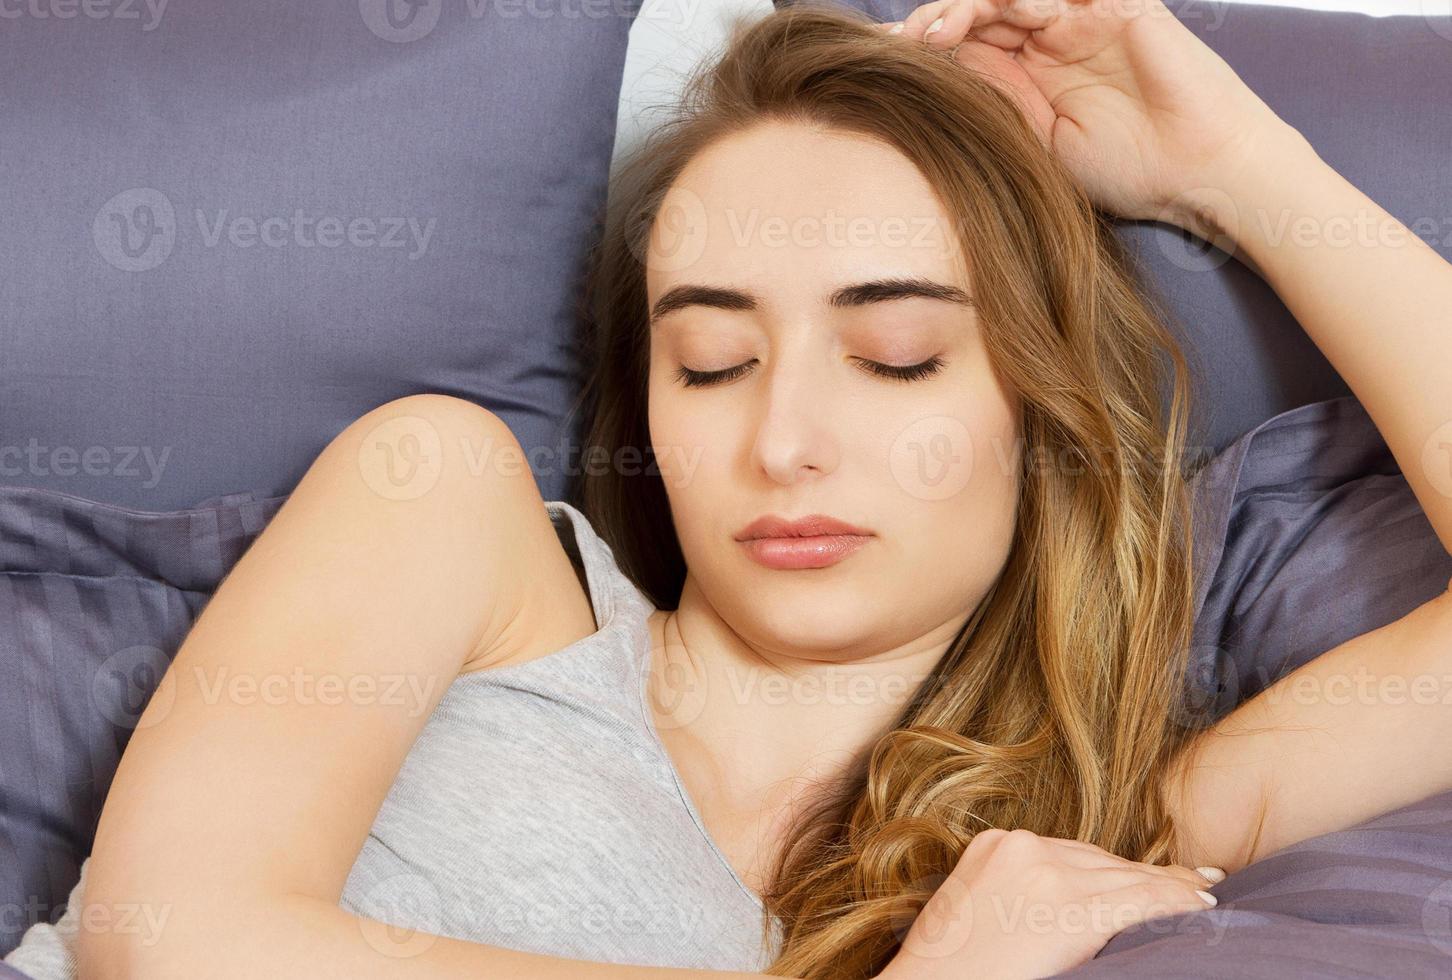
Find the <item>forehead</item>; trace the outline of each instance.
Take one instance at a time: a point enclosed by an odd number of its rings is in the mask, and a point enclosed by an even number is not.
[[[869,137],[795,123],[770,122],[717,141],[692,159],[666,194],[652,229],[646,260],[647,290],[652,299],[678,283],[751,286],[754,292],[782,297],[809,292],[825,297],[834,283],[890,276],[920,276],[967,287],[960,249],[949,214],[919,169],[896,148]]]

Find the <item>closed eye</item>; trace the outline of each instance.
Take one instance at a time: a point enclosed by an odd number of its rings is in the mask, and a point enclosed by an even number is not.
[[[868,371],[877,376],[908,382],[919,380],[940,372],[945,363],[941,356],[935,356],[919,364],[907,366],[888,365],[862,358],[854,358]],[[754,359],[744,364],[720,371],[710,372],[695,371],[683,366],[676,372],[676,377],[685,387],[707,387],[725,383],[744,375],[758,359]]]

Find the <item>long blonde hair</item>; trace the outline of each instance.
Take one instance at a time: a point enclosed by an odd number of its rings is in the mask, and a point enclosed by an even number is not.
[[[1178,841],[1162,793],[1172,762],[1194,731],[1180,704],[1193,615],[1189,498],[1183,466],[1189,379],[1184,357],[1121,250],[1112,226],[1037,136],[1019,108],[991,83],[938,50],[881,32],[860,12],[819,3],[800,3],[736,25],[725,54],[690,79],[675,116],[650,134],[615,175],[601,243],[591,256],[587,294],[587,445],[611,453],[629,446],[650,456],[646,401],[649,341],[643,256],[664,195],[686,164],[712,142],[765,121],[797,121],[886,140],[917,166],[956,220],[991,361],[1022,398],[1025,446],[1015,541],[999,578],[894,725],[839,784],[825,786],[792,828],[763,898],[781,924],[781,948],[767,972],[806,978],[869,978],[892,958],[910,922],[981,828],[1014,828],[1088,841],[1134,861],[1173,861]],[[622,569],[660,609],[677,607],[686,570],[657,468],[586,471],[581,506],[614,551]]]

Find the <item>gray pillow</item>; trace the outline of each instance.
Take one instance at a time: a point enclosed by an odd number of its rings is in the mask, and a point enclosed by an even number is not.
[[[0,39],[0,372],[0,484],[38,487],[136,508],[171,511],[224,492],[290,489],[332,436],[367,410],[398,396],[427,390],[465,397],[496,411],[530,450],[543,495],[556,497],[566,486],[567,413],[579,385],[570,351],[586,254],[604,202],[627,39],[640,0],[484,2],[190,0],[165,4],[8,4]]]
[[[1208,724],[1290,671],[1347,640],[1398,619],[1446,590],[1452,577],[1452,561],[1368,413],[1353,396],[1343,396],[1286,411],[1241,435],[1194,475],[1196,514],[1197,615],[1191,659],[1193,702],[1186,703],[1190,720]]]
[[[123,749],[156,685],[212,592],[286,498],[239,493],[203,502],[194,509],[160,513],[142,512],[34,488],[0,487],[0,746],[0,907],[14,912],[0,917],[0,957],[12,950],[30,923],[58,920],[92,841],[100,811]]]
[[[1363,14],[1196,0],[1167,0],[1166,4],[1187,27],[1218,53],[1273,110],[1307,137],[1322,158],[1444,256],[1452,261],[1452,167],[1447,162],[1452,140],[1452,114],[1447,107],[1452,87],[1452,20],[1446,4],[1427,4],[1428,16],[1373,17]],[[1145,288],[1161,297],[1198,379],[1192,437],[1196,444],[1218,450],[1255,425],[1295,406],[1351,393],[1269,286],[1240,262],[1167,224],[1119,221],[1122,240],[1139,261]],[[829,0],[865,12],[878,22],[901,20],[922,4],[914,0]],[[773,0],[780,8],[792,0]]]

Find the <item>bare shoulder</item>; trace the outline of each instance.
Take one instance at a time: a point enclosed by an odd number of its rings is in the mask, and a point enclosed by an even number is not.
[[[202,976],[236,925],[239,895],[254,909],[307,896],[336,907],[340,890],[412,745],[459,671],[499,650],[529,619],[541,587],[530,581],[557,560],[560,545],[512,433],[492,413],[461,399],[422,394],[386,402],[352,421],[323,448],[276,514],[229,570],[182,643],[162,680],[166,696],[151,697],[126,746],[98,823],[86,888],[88,903],[165,899],[181,911],[156,944],[138,944],[126,931],[80,930],[80,975],[100,974],[106,962],[133,964],[134,976]]]
[[[476,623],[477,638],[461,669],[461,673],[511,662],[594,621],[590,606],[552,524],[522,446],[503,419],[477,403],[447,395],[425,392],[388,401],[359,417],[334,439],[319,461],[322,480],[364,484],[371,502],[358,516],[380,543],[405,548],[409,540],[429,549],[441,572],[475,584],[475,608],[461,612]],[[348,494],[326,494],[333,501],[350,499]],[[440,614],[456,615],[459,610],[440,610]]]
[[[424,394],[397,398],[355,422],[364,433],[358,451],[369,458],[365,480],[401,500],[434,498],[429,519],[457,523],[461,539],[470,540],[482,529],[487,534],[483,550],[472,558],[489,563],[490,594],[479,598],[492,606],[485,628],[460,672],[469,672],[517,663],[558,650],[597,630],[590,600],[550,518],[524,450],[506,423],[491,411],[466,400],[439,394]]]

